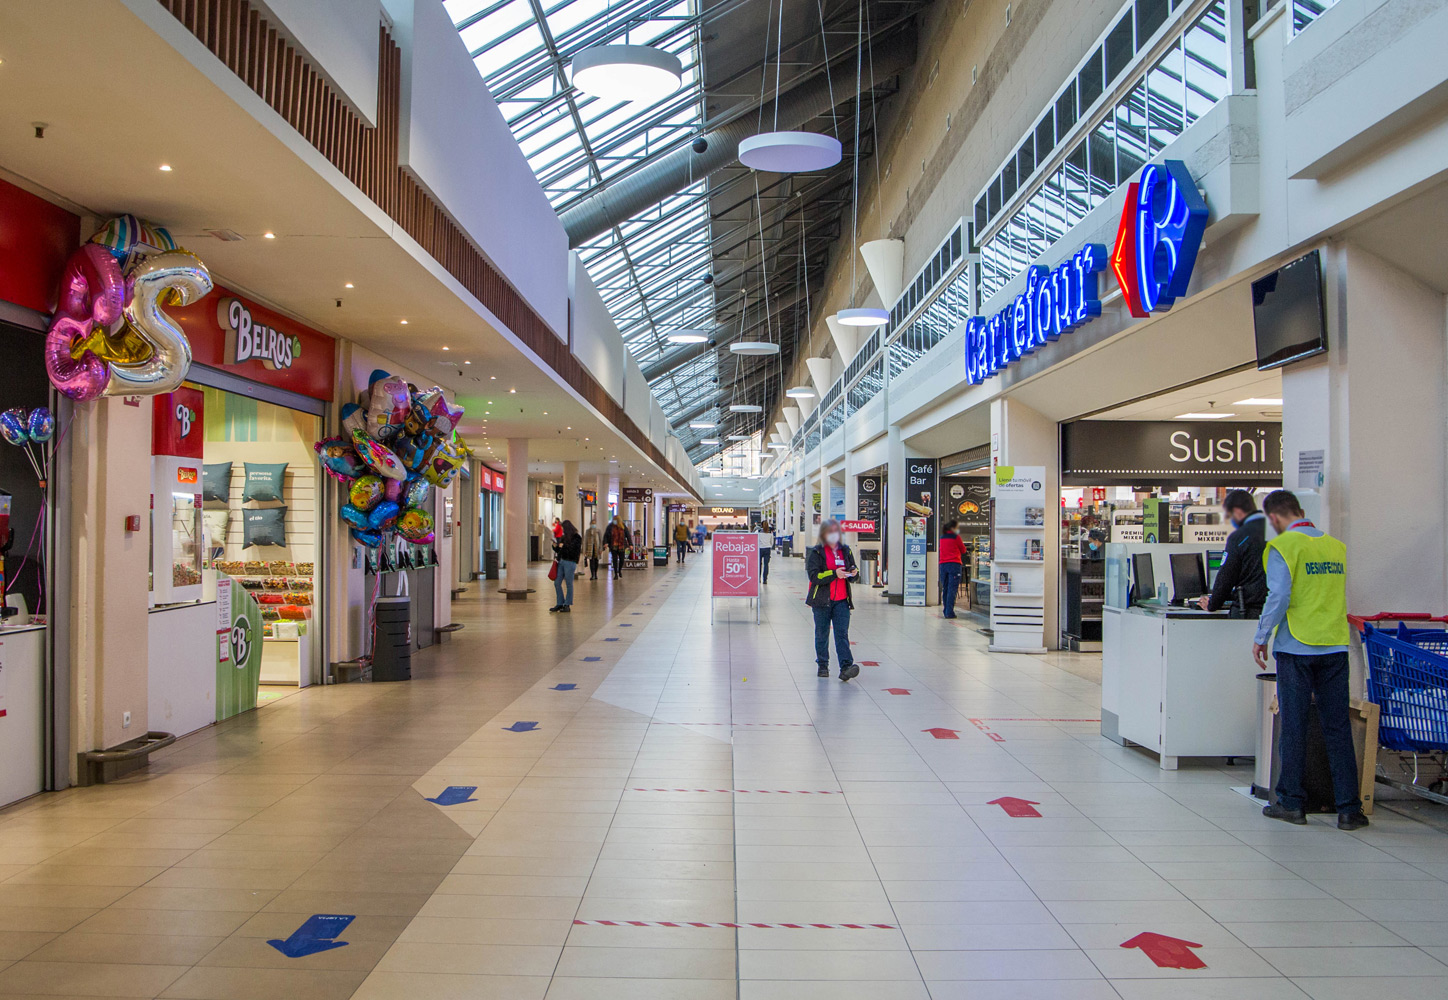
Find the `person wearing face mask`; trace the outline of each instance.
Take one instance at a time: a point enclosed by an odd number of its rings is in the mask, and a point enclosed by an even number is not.
[[[819,677],[829,677],[829,634],[833,626],[836,651],[840,667],[839,679],[846,682],[859,674],[859,667],[853,662],[848,633],[852,604],[850,582],[858,573],[853,552],[843,542],[839,524],[830,518],[821,523],[818,543],[806,553],[806,568],[808,579],[806,602],[812,609],[815,626],[815,650]]]
[[[1234,529],[1227,539],[1225,558],[1213,584],[1211,593],[1198,599],[1198,606],[1205,611],[1219,611],[1230,599],[1233,603],[1232,617],[1258,619],[1269,594],[1264,562],[1266,547],[1266,517],[1257,507],[1252,494],[1246,490],[1236,489],[1228,492],[1223,502],[1223,509]]]

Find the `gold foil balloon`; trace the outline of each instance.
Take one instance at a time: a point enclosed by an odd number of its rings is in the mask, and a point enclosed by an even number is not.
[[[213,284],[209,271],[197,256],[185,250],[176,249],[154,254],[139,261],[129,277],[133,282],[133,294],[124,311],[125,322],[151,347],[150,357],[135,363],[113,362],[104,395],[156,395],[170,392],[180,387],[190,367],[192,354],[189,342],[180,328],[164,311],[163,304],[193,304],[211,291]]]

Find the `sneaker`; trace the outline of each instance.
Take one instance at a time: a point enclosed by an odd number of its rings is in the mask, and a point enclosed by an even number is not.
[[[1303,809],[1288,809],[1278,804],[1272,804],[1262,808],[1262,813],[1265,817],[1282,821],[1295,825],[1307,825],[1307,820]]]
[[[841,682],[846,682],[855,677],[860,673],[860,669],[858,665],[852,663],[848,666],[841,669],[840,678]]]
[[[822,665],[818,667],[817,676],[823,678],[827,678],[831,675],[827,665]]]
[[[1370,826],[1367,816],[1360,811],[1350,813],[1338,813],[1338,830],[1353,831]]]

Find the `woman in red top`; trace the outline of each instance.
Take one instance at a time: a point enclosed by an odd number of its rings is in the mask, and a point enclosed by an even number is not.
[[[940,584],[942,592],[943,618],[956,619],[955,602],[964,567],[965,548],[957,533],[958,524],[957,520],[951,520],[944,526],[938,547],[938,560]]]
[[[819,677],[829,677],[829,633],[833,627],[841,681],[847,681],[859,674],[859,667],[854,663],[849,643],[848,630],[852,606],[850,582],[858,573],[853,554],[847,545],[843,545],[840,527],[834,519],[821,522],[818,544],[810,548],[805,556],[808,579],[807,603],[812,608],[815,625],[815,648]]]

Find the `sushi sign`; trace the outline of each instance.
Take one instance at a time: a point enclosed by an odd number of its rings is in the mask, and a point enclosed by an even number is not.
[[[1103,244],[1087,244],[1054,270],[1037,265],[1026,268],[1026,289],[994,316],[967,318],[965,354],[968,383],[977,384],[1101,315],[1099,277],[1109,267],[1117,281],[1130,314],[1141,319],[1170,309],[1177,299],[1185,295],[1201,243],[1209,211],[1184,163],[1176,159],[1146,166],[1139,181],[1130,184],[1114,247],[1109,253]]]

